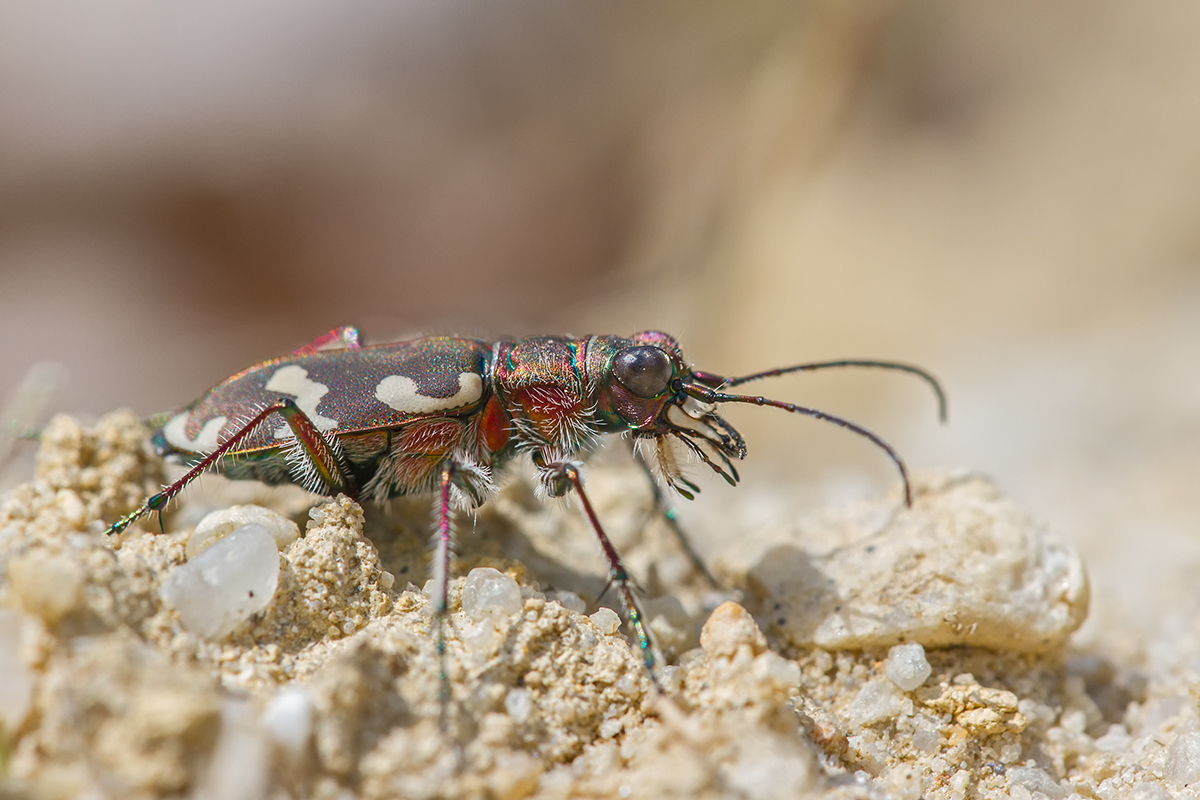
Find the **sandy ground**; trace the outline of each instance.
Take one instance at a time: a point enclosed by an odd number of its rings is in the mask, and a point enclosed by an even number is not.
[[[713,561],[724,590],[706,585],[662,520],[641,472],[609,454],[596,458],[588,479],[599,512],[647,589],[649,625],[666,660],[656,668],[659,689],[620,633],[618,616],[606,608],[598,554],[576,509],[547,509],[516,479],[463,529],[447,642],[445,702],[426,593],[428,502],[412,500],[369,513],[345,498],[313,504],[306,494],[214,480],[168,517],[165,535],[137,526],[110,538],[103,523],[131,510],[162,469],[144,450],[142,425],[128,413],[109,416],[92,432],[61,416],[45,432],[35,481],[14,489],[3,506],[0,651],[6,727],[4,791],[12,797],[855,797],[936,798],[1191,797],[1186,785],[1200,778],[1194,667],[1198,642],[1176,639],[1153,675],[1127,671],[1072,650],[1068,638],[1086,618],[1091,591],[1080,555],[1040,527],[982,477],[965,472],[919,473],[912,509],[898,495],[849,504],[758,534],[766,552],[749,561],[736,549]],[[306,526],[266,545],[278,564],[263,602],[217,632],[191,620],[200,612],[163,588],[189,565],[235,541],[237,532],[199,549],[196,518],[222,505],[222,497],[256,501]],[[238,590],[213,571],[211,604]],[[747,523],[732,516],[723,522],[736,541]]]

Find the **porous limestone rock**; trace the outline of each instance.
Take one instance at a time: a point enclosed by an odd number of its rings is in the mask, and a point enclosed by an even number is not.
[[[884,647],[915,640],[927,648],[966,645],[1025,652],[1044,652],[1060,645],[1085,619],[1090,598],[1086,570],[1078,554],[1023,514],[986,479],[972,474],[950,473],[917,478],[912,509],[886,499],[845,507],[805,521],[794,531],[794,545],[776,545],[751,571],[748,582],[759,612],[772,623],[770,630],[798,647],[816,646],[827,649]]]

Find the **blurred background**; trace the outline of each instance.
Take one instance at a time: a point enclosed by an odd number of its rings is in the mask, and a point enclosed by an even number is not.
[[[1082,642],[1105,635],[1134,657],[1148,622],[1194,601],[1200,566],[1200,65],[1200,6],[1189,2],[1015,2],[996,4],[844,2],[495,4],[468,0],[351,5],[311,0],[186,3],[116,0],[102,4],[28,1],[0,4],[0,393],[11,396],[31,366],[49,359],[66,369],[52,409],[93,416],[124,406],[144,414],[179,407],[234,371],[303,344],[336,325],[357,324],[369,342],[448,332],[488,337],[668,329],[699,368],[729,374],[842,355],[918,362],[940,375],[951,395],[951,424],[939,428],[929,392],[910,377],[874,372],[824,373],[758,384],[762,393],[846,415],[888,437],[916,470],[944,464],[982,470],[1089,559],[1097,609]],[[892,489],[898,480],[882,453],[843,431],[767,409],[736,408],[728,416],[747,435],[751,455],[738,491],[706,476],[704,499],[684,509],[688,526],[717,537],[717,509],[736,503],[764,519]]]

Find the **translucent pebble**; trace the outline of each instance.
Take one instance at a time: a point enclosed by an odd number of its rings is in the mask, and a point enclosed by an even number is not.
[[[919,728],[912,733],[912,743],[915,748],[926,753],[934,753],[939,750],[942,742],[942,736],[937,732],[923,728]]]
[[[459,630],[459,638],[471,654],[480,654],[489,655],[494,649],[498,641],[499,633],[494,619],[490,616],[482,619],[475,623],[462,626]]]
[[[1011,764],[1016,762],[1020,759],[1022,750],[1020,744],[1008,744],[1001,747],[999,753],[999,761],[1003,764]]]
[[[678,691],[682,682],[683,673],[679,666],[666,666],[659,669],[659,682],[663,690],[669,694]]]
[[[281,690],[274,695],[263,712],[260,721],[270,740],[293,758],[298,758],[306,752],[313,728],[314,706],[312,698],[307,690],[297,687],[289,687]]]
[[[576,613],[582,614],[586,612],[586,604],[578,594],[570,591],[562,590],[558,591],[547,593],[547,599],[556,601],[565,608]]]
[[[596,612],[592,614],[589,618],[596,627],[603,633],[608,635],[612,635],[616,633],[620,625],[621,620],[615,611],[606,607],[602,607]]]
[[[513,578],[493,568],[474,568],[466,579],[462,595],[462,606],[465,613],[473,619],[479,620],[486,616],[497,615],[514,615],[523,609],[523,601],[519,585]]]
[[[236,530],[197,556],[172,571],[161,589],[161,598],[179,611],[185,629],[203,638],[218,639],[230,633],[243,621],[267,607],[273,597],[278,583],[280,559],[274,536],[262,525],[250,524]]]
[[[1087,714],[1083,709],[1075,708],[1070,708],[1062,712],[1059,722],[1060,726],[1069,731],[1079,734],[1083,734],[1087,726]]]
[[[640,683],[630,674],[625,672],[616,682],[613,687],[616,691],[628,697],[636,697],[640,692]]]
[[[1042,769],[1035,767],[1012,767],[1007,770],[1006,775],[1014,783],[1022,786],[1032,793],[1039,792],[1052,800],[1060,800],[1066,796],[1065,790],[1060,786],[1058,782]]]
[[[885,670],[887,677],[897,686],[906,692],[915,690],[925,683],[933,670],[927,660],[923,646],[917,643],[896,645],[890,648]]]
[[[1200,781],[1200,733],[1190,732],[1176,737],[1167,750],[1164,772],[1167,779],[1180,784],[1189,784]]]
[[[753,671],[756,682],[760,682],[783,690],[800,685],[802,676],[799,664],[768,651],[757,657],[754,662]]]
[[[526,722],[529,718],[533,708],[533,698],[532,693],[529,689],[521,688],[516,688],[509,691],[505,698],[505,707],[508,714],[513,721],[519,724]]]
[[[847,719],[852,725],[859,727],[873,724],[896,716],[900,713],[902,696],[891,683],[881,680],[874,680],[863,686],[847,710]]]
[[[1149,781],[1142,781],[1137,784],[1129,795],[1129,800],[1174,800],[1174,796],[1164,787],[1160,784]],[[1180,797],[1187,797],[1187,795],[1183,795]]]
[[[1143,708],[1141,716],[1141,727],[1151,731],[1159,730],[1167,722],[1190,706],[1190,698],[1181,694],[1176,694],[1160,698],[1149,703]]]
[[[224,800],[257,800],[267,795],[270,765],[269,750],[262,732],[254,723],[254,715],[245,701],[232,701],[222,706],[220,734],[199,793],[200,797],[220,798]]]
[[[271,533],[277,545],[277,549],[281,551],[299,538],[299,529],[296,523],[278,512],[256,505],[236,505],[209,513],[197,524],[185,547],[185,553],[190,560],[240,527],[251,524],[258,524]]]
[[[1130,746],[1131,742],[1131,738],[1123,725],[1118,725],[1114,724],[1109,726],[1107,733],[1095,740],[1096,749],[1102,752],[1106,752],[1115,753],[1127,750]]]
[[[6,730],[11,733],[22,723],[31,706],[33,687],[33,677],[19,656],[21,636],[21,618],[17,612],[0,608],[0,733]]]
[[[788,746],[786,739],[761,737],[742,745],[729,763],[721,765],[721,776],[727,787],[725,796],[756,798],[763,800],[793,800],[793,798],[817,796],[812,762],[794,748]],[[690,792],[677,796],[691,796]],[[687,780],[681,774],[680,780]]]
[[[602,722],[599,729],[599,735],[603,738],[611,738],[620,733],[623,729],[623,724],[621,720],[617,718],[613,718]]]

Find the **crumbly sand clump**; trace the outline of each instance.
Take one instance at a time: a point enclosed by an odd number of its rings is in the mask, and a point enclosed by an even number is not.
[[[1086,572],[1077,554],[1028,519],[983,478],[958,472],[919,476],[912,510],[890,498],[829,511],[763,534],[773,544],[751,561],[718,564],[731,592],[713,592],[680,554],[636,470],[599,466],[589,474],[588,491],[636,574],[647,575],[649,621],[672,661],[659,670],[660,693],[604,608],[601,564],[577,509],[547,513],[523,483],[513,482],[474,519],[464,515],[443,660],[425,591],[430,502],[407,500],[367,513],[347,498],[301,501],[262,490],[247,515],[271,535],[255,544],[228,525],[201,547],[187,544],[212,500],[192,501],[168,517],[164,535],[153,518],[106,538],[105,525],[134,508],[161,479],[159,462],[144,453],[144,430],[131,414],[113,414],[88,431],[66,417],[54,420],[43,438],[35,479],[11,492],[0,509],[0,791],[5,797],[552,798],[591,797],[807,798],[1188,798],[1187,785],[1200,779],[1200,723],[1194,674],[1200,640],[1181,631],[1176,652],[1151,679],[1070,649],[1069,636],[1085,619],[1088,601]],[[251,587],[269,587],[256,605],[218,603],[228,562]],[[197,612],[217,615],[220,626],[199,630]],[[238,561],[266,540],[268,557]]]

